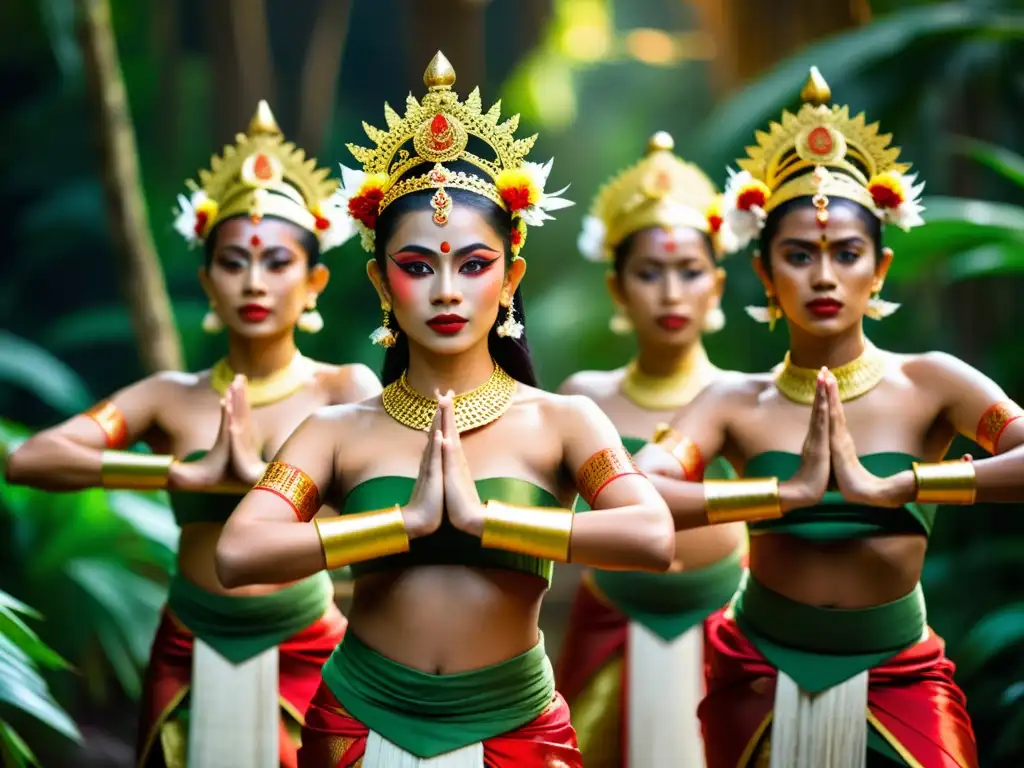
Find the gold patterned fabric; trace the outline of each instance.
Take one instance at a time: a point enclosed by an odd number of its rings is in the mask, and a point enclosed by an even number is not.
[[[586,503],[591,507],[599,494],[607,485],[619,477],[626,475],[643,475],[629,454],[623,447],[603,449],[593,454],[583,465],[577,474],[576,481],[577,490]]]
[[[979,421],[975,440],[980,446],[993,455],[997,453],[999,439],[1007,427],[1014,421],[1024,416],[1024,409],[1012,401],[1006,401],[994,404],[986,410]]]
[[[254,488],[268,491],[277,495],[289,503],[300,521],[307,522],[315,516],[320,508],[320,500],[318,490],[312,479],[298,467],[282,462],[271,462],[267,466],[261,479]]]
[[[482,427],[495,421],[510,409],[518,382],[495,363],[494,370],[486,382],[474,390],[455,396],[454,405],[456,428],[461,433]],[[401,377],[384,388],[382,395],[382,403],[385,410],[393,419],[407,427],[421,431],[429,431],[438,407],[438,400],[420,395],[409,385],[404,371]]]
[[[884,379],[886,362],[885,354],[869,343],[864,351],[859,357],[847,364],[830,370],[837,382],[841,402],[850,401],[862,396],[876,387]],[[819,369],[802,368],[792,364],[789,351],[787,352],[783,363],[775,377],[775,387],[788,399],[801,404],[810,405],[814,400]]]

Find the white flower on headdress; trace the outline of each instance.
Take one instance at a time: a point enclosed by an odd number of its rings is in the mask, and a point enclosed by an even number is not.
[[[583,227],[577,239],[577,245],[580,252],[587,261],[600,262],[606,260],[605,238],[608,232],[603,221],[595,216],[588,215],[583,218]]]
[[[375,228],[380,202],[383,197],[383,187],[388,178],[382,174],[370,174],[340,165],[342,181],[334,196],[337,205],[353,222],[360,236],[361,244],[366,251],[373,252],[375,247]]]
[[[742,249],[758,236],[763,228],[766,218],[764,206],[771,194],[769,188],[746,171],[737,172],[728,168],[729,177],[723,194],[721,211],[722,221],[719,237],[722,249],[726,252],[732,252]]]
[[[358,230],[357,224],[348,213],[347,201],[342,201],[336,194],[324,200],[312,212],[316,219],[316,228],[321,250],[326,251],[344,244],[355,235]]]
[[[897,171],[887,171],[873,177],[869,180],[867,188],[873,199],[878,215],[887,223],[891,223],[905,231],[924,223],[922,213],[924,208],[920,201],[925,183],[916,184],[917,174],[905,176]]]
[[[215,217],[218,209],[216,202],[209,198],[204,191],[198,189],[193,191],[189,199],[182,194],[177,195],[178,208],[174,210],[175,218],[173,225],[176,231],[192,246],[198,245],[204,240],[210,224]]]
[[[554,219],[548,212],[572,206],[575,202],[559,197],[569,188],[569,184],[557,191],[547,195],[544,190],[553,162],[553,159],[544,164],[525,162],[519,168],[503,170],[495,180],[495,184],[510,213],[514,216],[521,218],[528,226],[542,226],[544,221]]]

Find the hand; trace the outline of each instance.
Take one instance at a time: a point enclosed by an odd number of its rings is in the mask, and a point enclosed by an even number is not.
[[[681,463],[670,453],[660,445],[649,443],[634,455],[634,460],[640,470],[648,476],[657,475],[680,481],[686,480]]]
[[[226,396],[229,417],[231,465],[233,472],[238,479],[251,486],[256,484],[261,478],[266,467],[258,448],[253,428],[251,407],[248,400],[247,378],[242,375],[237,375],[227,391]]]
[[[201,460],[186,462],[175,461],[171,464],[168,477],[168,488],[172,490],[203,491],[223,483],[229,472],[231,453],[230,415],[228,401],[226,397],[221,400],[221,419],[217,437],[213,446]]]
[[[448,516],[456,528],[477,537],[483,535],[484,510],[462,449],[460,437],[456,425],[454,407],[454,394],[450,392],[443,397],[439,397],[439,409],[442,413],[442,430],[445,438],[442,449],[443,457],[445,493],[445,504]]]
[[[812,506],[821,501],[827,488],[830,474],[830,443],[829,401],[826,385],[826,368],[818,374],[815,396],[812,404],[809,428],[801,453],[801,465],[791,479],[780,483],[780,500],[783,513],[799,508]]]
[[[913,500],[915,490],[912,474],[902,473],[882,479],[868,471],[861,462],[854,443],[848,429],[836,379],[830,372],[826,378],[829,412],[829,430],[831,459],[838,488],[846,501],[877,507],[899,507]]]
[[[412,539],[433,534],[439,527],[443,518],[444,506],[444,485],[442,451],[443,435],[442,428],[442,414],[440,406],[436,412],[428,433],[428,440],[422,456],[417,478],[409,503],[402,509],[407,535]]]

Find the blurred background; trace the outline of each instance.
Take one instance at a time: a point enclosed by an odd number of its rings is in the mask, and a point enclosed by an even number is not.
[[[0,6],[0,206],[9,212],[0,257],[0,437],[6,447],[158,368],[201,369],[219,359],[222,342],[199,329],[206,304],[196,279],[201,254],[188,250],[172,228],[174,198],[209,158],[246,125],[259,98],[268,98],[286,135],[326,164],[354,163],[343,144],[363,141],[360,120],[383,125],[383,101],[401,105],[408,91],[422,94],[422,71],[438,47],[453,61],[461,95],[479,83],[486,104],[502,98],[504,113],[521,112],[523,133],[539,131],[535,160],[555,156],[552,184],[573,183],[568,196],[579,204],[529,236],[526,292],[529,337],[544,387],[553,388],[576,369],[620,366],[633,354],[629,340],[610,335],[602,267],[584,262],[574,247],[581,219],[601,182],[640,156],[650,133],[663,128],[675,135],[677,151],[722,181],[727,166],[784,107],[794,108],[811,63],[820,67],[838,102],[881,122],[926,182],[928,227],[886,236],[896,255],[885,297],[905,304],[901,312],[868,330],[877,344],[897,352],[943,349],[982,369],[1024,402],[1024,358],[1020,344],[1024,255],[1024,3],[1020,0],[451,0],[441,3],[412,0],[5,0]],[[6,764],[130,766],[137,697],[177,540],[177,530],[162,494],[92,492],[49,495],[0,483],[0,759]],[[1018,506],[980,506],[941,513],[924,576],[931,624],[945,637],[966,691],[985,767],[1024,766],[1024,519]],[[327,257],[334,276],[320,304],[326,331],[299,339],[305,354],[330,362],[362,361],[378,369],[382,357],[366,338],[379,321],[378,303],[363,273],[366,256],[355,240]],[[744,256],[728,263],[727,328],[707,341],[717,365],[749,371],[768,369],[785,353],[785,330],[771,335],[741,311],[764,297]],[[578,574],[568,567],[558,574],[543,616],[549,651],[555,655]]]

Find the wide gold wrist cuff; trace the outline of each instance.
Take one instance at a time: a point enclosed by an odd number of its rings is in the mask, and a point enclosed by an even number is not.
[[[706,519],[709,524],[747,522],[782,517],[778,481],[775,477],[762,479],[712,480],[704,481]]]
[[[352,563],[409,551],[409,541],[400,505],[391,509],[344,515],[336,518],[312,520],[319,536],[327,569],[334,569]]]
[[[511,551],[559,562],[568,562],[574,515],[570,509],[521,507],[492,500],[486,503],[483,532],[481,542],[483,547]]]
[[[935,463],[916,463],[912,465],[917,487],[916,501],[920,503],[950,505],[970,505],[975,503],[977,482],[975,468],[971,461],[953,460]]]
[[[170,468],[175,459],[170,455],[158,455],[108,450],[101,453],[101,487],[116,489],[145,490],[158,490],[167,488]]]

